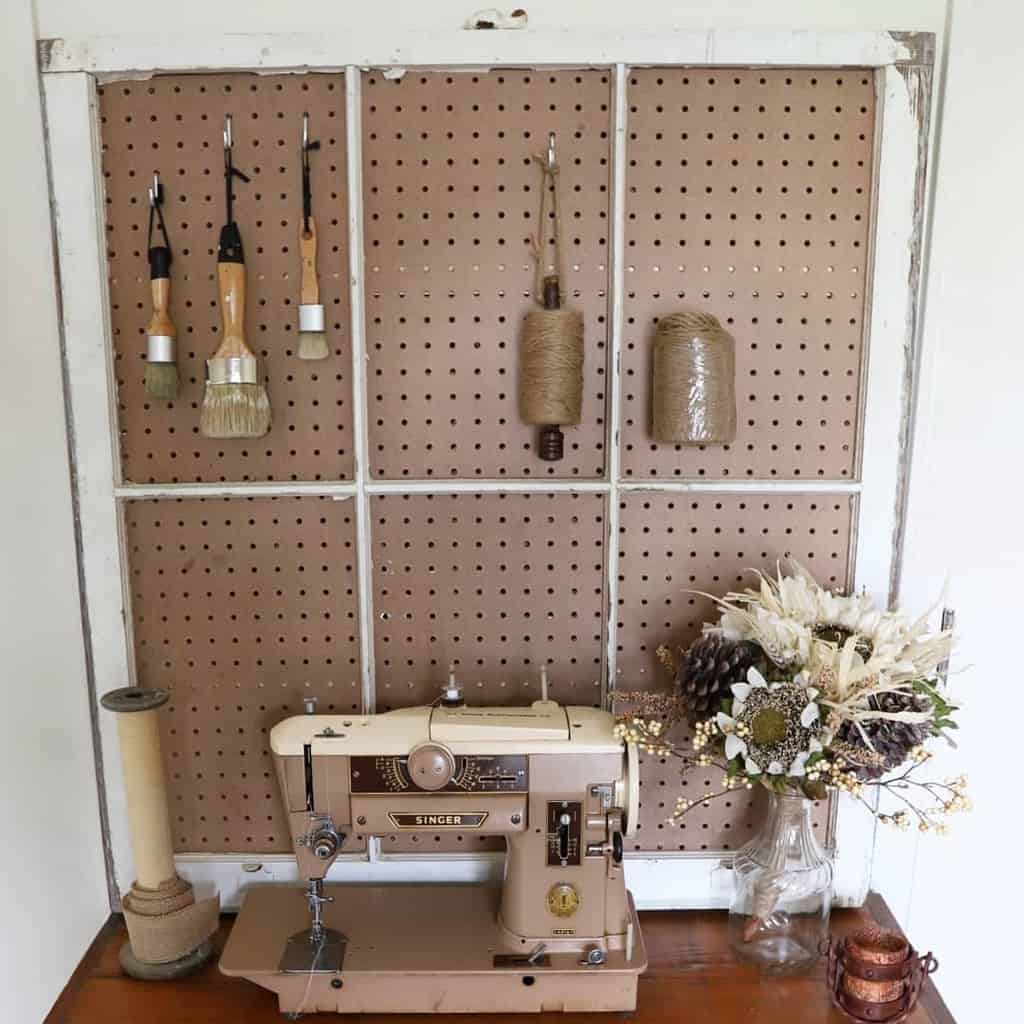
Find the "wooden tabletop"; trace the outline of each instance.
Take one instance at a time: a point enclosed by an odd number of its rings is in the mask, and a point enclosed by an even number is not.
[[[786,977],[763,977],[754,969],[737,963],[726,942],[726,915],[719,911],[660,911],[640,914],[650,967],[639,981],[638,1009],[627,1015],[635,1024],[706,1022],[720,1024],[839,1024],[846,1019],[831,1006],[822,967],[808,974]],[[46,1020],[45,1024],[266,1024],[281,1022],[275,995],[251,983],[222,975],[213,961],[191,978],[169,983],[142,983],[123,976],[118,965],[118,950],[127,937],[122,918],[114,915],[101,931]],[[834,931],[844,933],[872,919],[881,925],[894,927],[892,916],[880,897],[872,893],[864,910],[837,910],[833,916]],[[955,1024],[929,978],[909,1024]],[[598,1024],[607,1018],[599,1014],[536,1014],[537,1024]],[[429,1019],[422,1015],[360,1015],[361,1024],[424,1024]],[[487,1015],[488,1024],[523,1024],[523,1015]],[[219,952],[235,919],[225,914],[216,941]],[[465,1024],[467,1016],[431,1016],[430,1024]],[[317,1024],[342,1020],[335,1014],[309,1014],[302,1019]]]

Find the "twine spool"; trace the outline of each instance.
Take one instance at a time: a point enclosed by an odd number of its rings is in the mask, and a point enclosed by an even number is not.
[[[519,348],[519,410],[522,421],[542,428],[538,438],[538,454],[544,461],[557,461],[564,456],[564,440],[560,426],[580,424],[582,416],[583,372],[583,315],[578,311],[561,308],[560,284],[564,279],[562,235],[558,201],[558,169],[552,134],[547,155],[534,155],[542,174],[538,231],[532,240],[535,269],[534,298],[542,308],[531,310],[524,319]],[[549,200],[553,248],[552,273],[545,275],[545,251],[549,217],[547,207]]]
[[[176,878],[166,785],[161,748],[157,710],[168,698],[166,692],[125,689],[104,696],[105,707],[116,712],[121,752],[127,810],[136,871],[136,884],[142,889],[155,891]]]
[[[583,333],[583,317],[579,311],[567,309],[534,309],[525,318],[520,340],[519,408],[522,421],[535,425],[574,425],[580,423],[582,414],[584,344]]]
[[[653,436],[658,443],[704,444],[729,444],[736,438],[735,366],[735,341],[713,315],[699,312],[680,312],[659,319],[653,347],[652,388],[653,398]]]

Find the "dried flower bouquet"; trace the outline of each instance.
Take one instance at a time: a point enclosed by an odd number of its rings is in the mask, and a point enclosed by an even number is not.
[[[831,788],[849,793],[885,824],[944,834],[948,815],[971,808],[964,775],[939,782],[920,778],[917,772],[932,756],[925,744],[955,730],[955,706],[947,695],[943,672],[954,640],[950,630],[930,631],[925,617],[912,621],[900,613],[879,609],[868,595],[841,595],[824,589],[796,562],[789,574],[759,575],[757,588],[714,599],[722,614],[687,651],[659,650],[659,659],[676,675],[674,693],[619,693],[615,699],[627,706],[616,725],[620,734],[652,754],[679,758],[683,771],[717,766],[723,773],[722,789],[693,801],[678,797],[673,818],[737,788],[762,785],[778,793],[797,793],[820,800]],[[691,749],[673,742],[671,727],[685,719],[693,726]],[[872,789],[888,793],[899,807],[893,811],[867,798]]]

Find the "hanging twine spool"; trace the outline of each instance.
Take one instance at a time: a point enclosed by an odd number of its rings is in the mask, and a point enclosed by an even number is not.
[[[527,423],[538,425],[558,424],[562,425],[577,424],[581,421],[583,385],[583,318],[579,311],[559,308],[544,308],[530,311],[525,318],[520,343],[519,401],[521,417]]]
[[[713,315],[694,311],[673,314],[659,319],[653,347],[652,387],[653,405],[653,437],[659,443],[694,444],[729,444],[736,438],[735,370],[735,341]]]
[[[538,454],[545,462],[563,458],[564,439],[559,426],[580,424],[582,415],[584,344],[582,313],[561,307],[560,284],[562,277],[561,221],[558,212],[557,164],[554,159],[553,138],[546,156],[534,156],[542,170],[539,230],[532,244],[536,270],[534,298],[543,308],[531,310],[524,319],[519,348],[519,410],[523,422],[541,427]],[[548,224],[547,202],[550,195],[551,218],[554,222],[554,273],[544,275],[544,240]]]

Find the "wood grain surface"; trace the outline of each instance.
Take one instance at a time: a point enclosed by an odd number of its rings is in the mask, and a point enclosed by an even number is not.
[[[637,1024],[705,1022],[759,1024],[838,1024],[846,1019],[831,1006],[824,980],[824,965],[811,973],[792,977],[764,977],[734,960],[726,941],[726,914],[716,911],[647,912],[640,916],[651,966],[640,979],[637,1011],[627,1015]],[[121,917],[112,917],[103,928],[43,1024],[223,1024],[226,1020],[258,1024],[281,1021],[275,995],[250,983],[222,975],[213,961],[192,978],[172,983],[142,983],[123,976],[118,965],[118,950],[127,937]],[[836,932],[847,932],[871,919],[890,927],[894,923],[887,905],[874,893],[863,910],[836,910],[833,921]],[[955,1024],[930,978],[908,1024]],[[420,1015],[360,1015],[361,1024],[422,1024],[427,1019]],[[601,1014],[540,1014],[547,1021],[563,1024],[601,1024]],[[504,1014],[486,1017],[489,1024],[510,1024],[532,1018]],[[225,915],[216,939],[218,951],[222,948],[234,919]],[[302,1019],[319,1024],[342,1019],[335,1014],[311,1014]],[[926,936],[915,940],[926,950]],[[432,1021],[441,1024],[446,1018],[437,1015]],[[466,1016],[446,1019],[464,1023]]]

